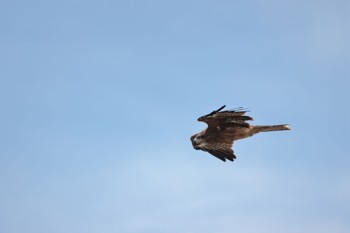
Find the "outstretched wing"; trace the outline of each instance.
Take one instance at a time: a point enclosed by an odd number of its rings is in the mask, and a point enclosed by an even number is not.
[[[206,143],[198,148],[209,153],[221,160],[225,162],[226,160],[227,159],[231,161],[232,161],[237,158],[236,157],[232,149],[232,144],[234,143]]]
[[[204,122],[208,124],[208,129],[209,131],[215,129],[218,125],[222,128],[237,126],[244,127],[249,127],[249,124],[245,122],[253,119],[253,118],[249,116],[243,115],[247,112],[246,110],[242,108],[238,108],[233,110],[221,111],[221,110],[225,108],[225,105],[220,108],[206,115],[199,117],[198,120]]]

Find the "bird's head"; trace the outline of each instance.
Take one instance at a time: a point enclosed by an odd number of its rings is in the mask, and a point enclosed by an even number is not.
[[[203,143],[204,137],[202,134],[203,133],[200,133],[196,134],[192,136],[191,137],[191,141],[194,149],[198,150],[201,144]]]

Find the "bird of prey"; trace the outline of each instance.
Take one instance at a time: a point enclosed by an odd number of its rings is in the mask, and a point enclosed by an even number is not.
[[[239,108],[232,110],[224,111],[220,111],[226,107],[225,105],[206,115],[199,117],[197,121],[205,122],[208,126],[206,129],[199,133],[193,135],[190,139],[194,149],[205,151],[225,162],[227,160],[233,161],[236,157],[232,148],[234,141],[252,136],[255,134],[262,132],[273,131],[290,130],[287,124],[275,125],[253,126],[246,122],[254,119],[251,117],[244,114],[247,112],[245,108]]]

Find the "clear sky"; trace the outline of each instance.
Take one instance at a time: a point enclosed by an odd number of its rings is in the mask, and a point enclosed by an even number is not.
[[[102,233],[213,233],[270,233],[291,232],[350,233],[350,124],[349,95],[350,84],[350,0],[231,1],[225,0],[177,1],[132,0],[128,1],[88,0],[32,1],[12,0],[0,1],[0,232],[9,233]],[[234,144],[237,161],[225,163],[206,153],[193,150],[189,138],[193,135],[207,126],[195,119],[225,104],[230,108],[243,107],[249,108],[255,124],[272,124],[289,123],[293,131],[260,134]]]

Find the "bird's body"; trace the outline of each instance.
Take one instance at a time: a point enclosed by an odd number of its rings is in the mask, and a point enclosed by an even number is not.
[[[227,159],[233,161],[236,157],[232,149],[233,142],[240,139],[244,139],[260,132],[290,130],[287,124],[279,125],[253,126],[246,122],[254,119],[245,115],[246,111],[242,108],[226,111],[220,111],[226,106],[224,106],[216,110],[197,119],[208,124],[208,128],[199,133],[196,134],[191,137],[191,141],[194,149],[205,151],[224,161]]]

